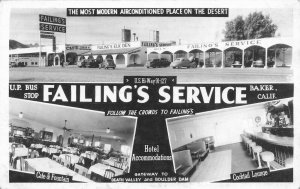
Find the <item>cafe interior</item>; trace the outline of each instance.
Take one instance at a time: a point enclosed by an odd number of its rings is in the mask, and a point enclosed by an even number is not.
[[[217,110],[201,113],[191,116],[185,116],[168,119],[167,123],[175,170],[177,174],[190,177],[190,182],[212,182],[230,179],[230,174],[253,170],[257,170],[263,168],[269,168],[270,172],[291,168],[293,168],[293,144],[294,140],[293,113],[293,98],[287,98],[273,101]]]
[[[136,118],[126,117],[113,117],[105,116],[103,112],[99,112],[70,107],[49,104],[10,98],[9,101],[9,165],[10,171],[22,173],[26,173],[34,175],[36,171],[71,176],[74,182],[110,182],[113,177],[119,176],[129,172],[130,166],[130,159],[132,148],[136,122]],[[17,179],[10,178],[10,182],[23,182],[22,178],[18,175]]]

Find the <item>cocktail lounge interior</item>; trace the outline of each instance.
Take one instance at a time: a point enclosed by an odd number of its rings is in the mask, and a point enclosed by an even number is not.
[[[175,171],[179,174],[185,176],[189,176],[192,182],[209,182],[220,181],[230,179],[230,174],[238,173],[246,171],[268,168],[271,172],[288,169],[293,167],[294,132],[293,119],[293,98],[288,98],[267,102],[206,112],[190,116],[186,116],[169,119],[167,123],[171,147],[173,155]]]

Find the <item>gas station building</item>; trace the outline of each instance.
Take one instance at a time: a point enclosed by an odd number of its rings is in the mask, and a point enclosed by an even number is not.
[[[199,60],[203,68],[208,67],[238,67],[242,68],[255,66],[267,68],[268,67],[290,67],[292,64],[292,52],[293,42],[292,38],[263,38],[259,39],[218,42],[204,43],[200,43],[162,47],[147,48],[147,55],[148,59],[157,58],[168,58],[171,62],[178,58],[188,58],[193,56]]]

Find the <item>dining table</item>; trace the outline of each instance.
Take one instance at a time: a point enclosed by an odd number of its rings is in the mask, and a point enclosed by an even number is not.
[[[63,147],[62,150],[64,153],[69,153],[76,154],[78,150],[77,148],[71,147]]]
[[[98,163],[96,164],[91,166],[88,171],[88,174],[92,174],[92,172],[97,174],[103,177],[104,177],[105,173],[106,168],[107,169],[110,169],[114,171],[115,172],[115,176],[123,175],[123,170],[117,168],[111,167],[113,166],[102,164],[103,163]]]
[[[79,174],[72,170],[71,170],[64,166],[58,163],[57,162],[46,157],[42,158],[37,158],[29,159],[25,159],[25,162],[27,162],[27,166],[25,166],[25,171],[32,172],[38,171],[50,173],[65,175],[72,176],[72,180],[74,181],[85,182],[94,182],[89,179]]]
[[[88,158],[94,161],[98,155],[98,153],[92,152],[84,152],[86,153],[81,153],[80,157],[81,156],[87,158]]]
[[[41,149],[45,147],[43,144],[31,144],[31,146],[29,147],[37,149]]]

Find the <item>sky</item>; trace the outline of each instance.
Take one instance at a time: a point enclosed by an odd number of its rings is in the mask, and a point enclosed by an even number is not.
[[[262,11],[264,15],[269,15],[273,21],[278,27],[276,34],[280,33],[280,37],[292,37],[293,33],[293,12],[286,9],[239,9],[233,8],[229,9],[229,17],[220,18],[198,17],[112,17],[66,17],[66,13],[66,9],[11,9],[10,26],[10,38],[25,44],[35,43],[39,43],[39,14],[63,17],[67,18],[67,35],[56,33],[57,44],[86,44],[98,44],[114,42],[121,42],[121,29],[126,28],[131,29],[131,33],[136,33],[139,39],[145,41],[152,40],[151,31],[156,30],[160,31],[160,41],[178,41],[180,38],[182,44],[205,42],[221,41],[224,37],[223,31],[225,27],[225,22],[233,19],[239,15],[245,17],[250,13],[257,11]],[[42,39],[42,45],[50,45],[53,43],[48,39]]]

